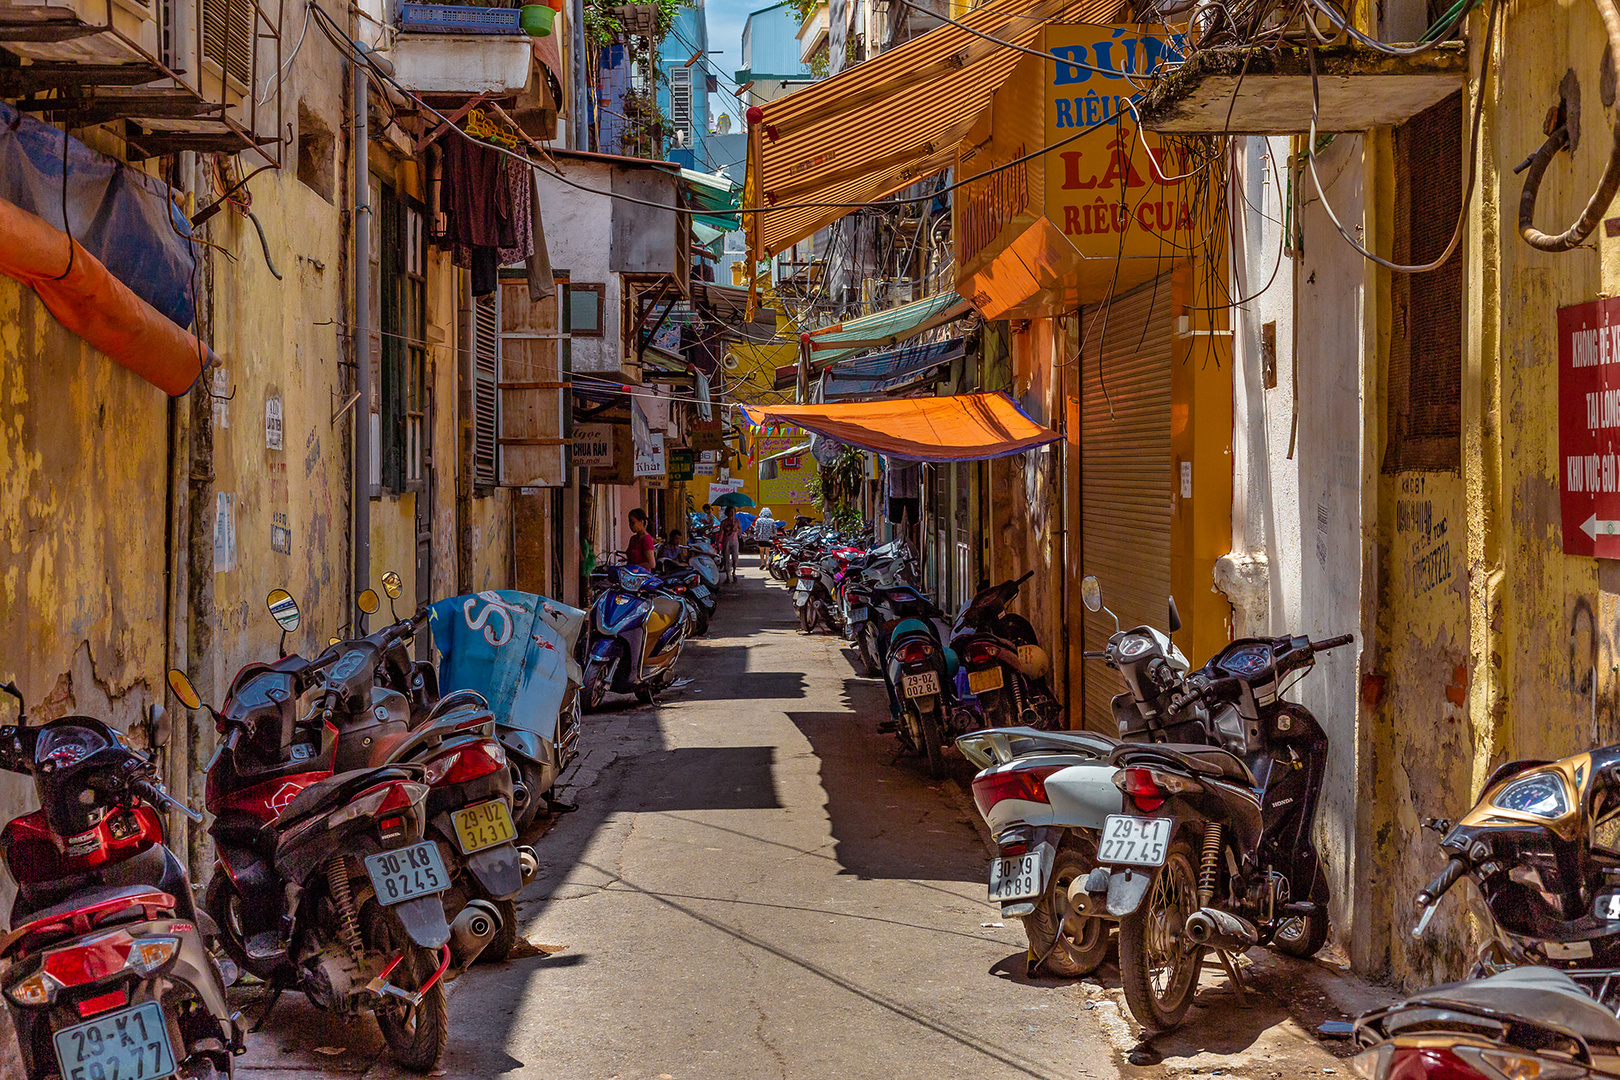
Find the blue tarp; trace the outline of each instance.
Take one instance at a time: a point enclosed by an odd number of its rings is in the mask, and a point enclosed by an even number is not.
[[[429,612],[433,639],[443,658],[439,669],[441,694],[468,688],[485,696],[498,723],[527,728],[535,726],[527,717],[555,717],[560,710],[568,681],[580,682],[580,670],[572,654],[586,615],[583,611],[534,594],[505,589],[455,597],[433,604]]]
[[[169,185],[89,148],[82,143],[0,101],[0,197],[68,233],[135,294],[180,327],[189,328],[194,320],[193,279],[195,264],[190,223],[169,198]],[[66,187],[67,227],[63,218],[64,138],[67,179]]]
[[[910,345],[897,349],[870,354],[829,368],[824,376],[823,397],[827,402],[856,396],[880,395],[906,389],[942,375],[945,366],[965,353],[965,340],[957,337],[924,345]]]

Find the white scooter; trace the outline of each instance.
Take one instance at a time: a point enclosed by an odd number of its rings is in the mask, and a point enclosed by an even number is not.
[[[955,740],[960,753],[981,770],[972,781],[973,797],[1000,850],[1000,857],[991,864],[989,898],[1000,903],[1003,918],[1020,917],[1029,942],[1029,974],[1043,968],[1060,977],[1081,977],[1095,970],[1105,958],[1111,919],[1088,889],[1088,881],[1097,868],[1097,842],[1108,815],[1121,813],[1123,798],[1108,758],[1119,742],[1110,736],[1081,731],[1045,731],[1031,727],[1000,727],[971,732]]]
[[[719,559],[714,547],[706,537],[694,535],[687,546],[688,564],[697,570],[704,583],[708,588],[717,592],[720,581]]]

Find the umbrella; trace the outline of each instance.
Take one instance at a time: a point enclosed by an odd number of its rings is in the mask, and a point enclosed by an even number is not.
[[[728,507],[750,507],[756,505],[750,497],[739,491],[732,491],[724,494],[714,501],[714,505],[721,508]]]

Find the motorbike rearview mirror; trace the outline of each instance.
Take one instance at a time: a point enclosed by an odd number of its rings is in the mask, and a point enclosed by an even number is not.
[[[403,594],[403,582],[401,577],[397,572],[390,570],[383,575],[382,581],[386,595],[391,599],[398,599]]]
[[[177,669],[170,669],[167,677],[170,688],[178,700],[188,708],[194,710],[202,708],[202,699],[189,678],[185,673]]]
[[[1170,633],[1176,633],[1182,626],[1182,624],[1176,604],[1173,595],[1168,599],[1168,628]]]
[[[1087,609],[1095,613],[1102,610],[1102,601],[1099,579],[1093,575],[1088,575],[1082,579],[1080,588],[1082,602]]]
[[[166,709],[159,703],[153,703],[149,708],[147,722],[147,742],[150,749],[165,747],[172,736],[172,725]]]
[[[374,614],[380,609],[380,598],[374,590],[368,588],[356,597],[356,604],[360,611],[367,615]]]
[[[301,621],[301,613],[294,598],[286,589],[279,588],[270,592],[266,599],[267,606],[273,618],[285,633],[297,630]]]

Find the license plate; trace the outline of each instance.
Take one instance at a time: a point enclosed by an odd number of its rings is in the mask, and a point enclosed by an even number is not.
[[[470,854],[512,840],[515,836],[515,828],[505,801],[501,799],[497,799],[458,810],[451,816],[457,839],[463,853]]]
[[[1000,667],[996,666],[977,671],[969,670],[967,678],[970,692],[976,695],[985,691],[1003,688],[1003,675]]]
[[[913,674],[907,674],[903,676],[903,689],[905,697],[911,698],[936,695],[941,691],[937,672],[929,671]]]
[[[808,590],[801,590],[795,593],[794,600],[795,607],[802,607],[809,603],[810,599],[810,594]]]
[[[709,588],[701,584],[694,584],[691,588],[691,592],[695,595],[701,598],[707,598],[710,594]]]
[[[449,887],[450,880],[441,860],[436,843],[425,841],[405,848],[374,854],[366,858],[365,864],[380,904],[389,905],[444,891]]]
[[[1620,921],[1620,892],[1606,892],[1598,895],[1595,900],[1593,913],[1596,918],[1608,921]]]
[[[850,608],[849,622],[861,622],[868,620],[869,610],[866,606]]]
[[[997,859],[992,862],[989,889],[989,899],[1005,902],[1033,898],[1041,893],[1040,870],[1042,861],[1039,852],[1021,856]]]
[[[177,1070],[161,1005],[151,1002],[54,1032],[55,1047],[64,1080],[145,1080],[170,1076]]]
[[[1155,867],[1163,865],[1166,858],[1172,823],[1170,818],[1140,818],[1122,815],[1109,815],[1105,821],[1098,857],[1100,863]]]

